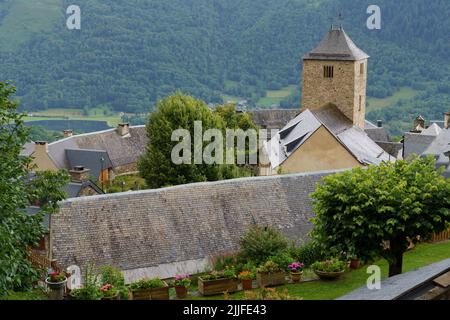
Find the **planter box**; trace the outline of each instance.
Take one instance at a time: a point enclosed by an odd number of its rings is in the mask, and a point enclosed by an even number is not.
[[[221,294],[226,291],[230,293],[238,290],[238,284],[236,280],[232,279],[227,279],[211,280],[207,281],[199,277],[198,280],[198,291],[204,296]]]
[[[169,300],[169,288],[168,284],[164,281],[164,287],[160,288],[156,288],[137,290],[132,290],[130,289],[132,300]]]
[[[264,287],[282,285],[286,283],[285,273],[283,272],[279,272],[277,273],[257,273],[256,279],[259,287]]]

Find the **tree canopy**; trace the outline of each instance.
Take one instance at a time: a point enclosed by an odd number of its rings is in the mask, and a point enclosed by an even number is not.
[[[178,92],[158,103],[155,111],[150,115],[147,130],[149,141],[145,155],[140,159],[139,166],[140,173],[150,188],[157,188],[165,186],[176,185],[194,182],[213,181],[251,175],[249,170],[232,164],[210,163],[195,163],[195,142],[200,143],[202,155],[205,148],[209,143],[203,140],[203,133],[209,129],[219,129],[223,134],[225,140],[225,130],[230,123],[231,129],[240,128],[244,129],[256,127],[247,115],[236,115],[234,108],[229,106],[221,108],[219,112],[214,112],[202,101]],[[172,141],[172,133],[179,129],[186,129],[190,135],[188,140],[182,139],[186,144],[187,150],[180,150],[180,154],[188,159],[188,163],[175,164],[172,159],[172,152],[175,146],[180,144],[180,141]],[[197,138],[194,128],[196,121],[201,121],[202,129],[202,135]],[[223,147],[225,145],[224,141],[220,141]]]
[[[21,114],[17,113],[17,103],[10,99],[16,89],[9,84],[0,82],[0,228],[0,296],[4,295],[8,290],[28,288],[38,275],[37,271],[31,266],[28,260],[28,247],[37,244],[45,232],[42,225],[43,217],[54,212],[57,206],[57,202],[65,197],[65,193],[61,191],[61,187],[68,182],[68,175],[63,172],[39,172],[34,178],[29,180],[32,157],[20,156],[23,144],[28,141],[28,130],[24,125]],[[31,216],[26,214],[26,207],[38,202],[41,206],[41,211],[37,214]]]
[[[440,175],[440,171],[435,169],[435,159],[431,158],[416,158],[409,161],[401,160],[394,163],[389,162],[376,166],[370,166],[366,169],[358,168],[324,178],[323,182],[312,195],[314,204],[313,208],[315,215],[312,236],[327,254],[337,255],[343,252],[364,260],[371,260],[381,256],[388,260],[390,276],[401,273],[402,267],[402,256],[412,242],[427,239],[435,232],[441,232],[450,225],[450,182]]]

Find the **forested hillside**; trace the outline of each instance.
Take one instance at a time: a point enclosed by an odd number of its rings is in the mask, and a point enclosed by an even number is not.
[[[221,102],[231,96],[249,99],[253,106],[270,90],[276,90],[292,85],[298,85],[293,95],[281,102],[281,106],[297,108],[300,92],[301,56],[319,42],[333,22],[342,24],[355,43],[371,56],[369,67],[369,96],[381,98],[394,94],[401,88],[408,87],[418,91],[416,96],[373,111],[367,116],[372,119],[379,118],[391,123],[391,127],[403,126],[418,112],[429,118],[441,118],[441,113],[450,108],[450,22],[450,2],[446,0],[376,0],[382,11],[382,30],[368,30],[366,26],[367,8],[373,0],[89,0],[77,1],[82,11],[82,30],[68,30],[65,26],[66,18],[65,9],[74,2],[70,0],[0,0],[0,79],[11,79],[17,87],[23,108],[30,110],[53,108],[82,108],[106,105],[118,111],[139,112],[150,110],[156,101],[178,89],[210,102]],[[343,14],[343,21],[335,19],[339,11]]]

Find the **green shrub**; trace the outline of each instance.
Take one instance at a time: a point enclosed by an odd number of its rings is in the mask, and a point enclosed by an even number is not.
[[[233,267],[237,265],[238,263],[236,254],[222,254],[214,257],[212,260],[213,269],[219,271],[223,270],[227,267]]]
[[[273,261],[270,260],[266,262],[257,269],[257,272],[262,273],[275,273],[283,271],[283,268]]]
[[[92,264],[88,264],[86,268],[84,280],[84,284],[82,288],[72,290],[70,294],[74,299],[81,300],[100,300],[103,296],[99,286],[98,279],[98,275],[94,271],[95,266]]]
[[[294,244],[291,245],[288,250],[290,256],[296,261],[304,263],[307,267],[312,265],[315,261],[319,261],[325,258],[321,252],[318,246],[317,247],[312,241],[300,246],[297,246]]]
[[[155,278],[151,279],[146,279],[140,280],[131,284],[130,287],[133,290],[139,290],[157,288],[161,288],[165,286],[165,283],[159,278]]]
[[[241,248],[239,255],[243,260],[251,262],[257,265],[265,262],[269,257],[283,253],[288,247],[288,241],[280,231],[272,227],[264,227],[255,226],[248,231],[242,238],[240,242]]]
[[[283,271],[287,271],[288,269],[288,265],[296,261],[286,252],[282,252],[277,255],[271,256],[267,259],[270,261],[272,261],[276,263]]]
[[[103,285],[110,284],[114,286],[119,291],[121,299],[126,300],[129,298],[128,291],[125,286],[125,282],[124,277],[122,271],[111,266],[102,266],[101,269],[100,273],[101,283]]]

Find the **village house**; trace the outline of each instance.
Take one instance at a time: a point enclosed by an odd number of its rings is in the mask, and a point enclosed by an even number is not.
[[[399,145],[392,145],[387,134],[380,123],[376,126],[365,120],[367,71],[367,64],[369,56],[356,46],[341,27],[333,27],[315,49],[307,53],[303,58],[302,85],[302,96],[300,113],[290,121],[273,137],[265,144],[262,150],[262,163],[260,167],[260,175],[271,175],[279,173],[292,173],[351,168],[395,160],[400,149]],[[388,153],[379,145],[384,143]]]
[[[122,123],[116,128],[102,131],[76,135],[70,130],[65,130],[63,139],[50,143],[43,141],[38,141],[26,144],[22,153],[22,155],[34,157],[33,164],[35,166],[34,170],[55,170],[64,169],[71,170],[78,166],[89,169],[92,180],[102,183],[106,183],[110,181],[117,175],[135,173],[137,170],[137,163],[139,158],[145,151],[147,143],[147,138],[145,126],[129,126],[129,124]]]
[[[445,113],[444,114],[444,121],[430,121],[430,125],[426,125],[425,119],[419,115],[414,121],[412,130],[404,134],[404,157],[407,158],[416,155],[423,157],[432,155],[436,160],[436,168],[444,167],[445,169],[443,175],[448,178],[450,175],[450,144],[450,111]]]

